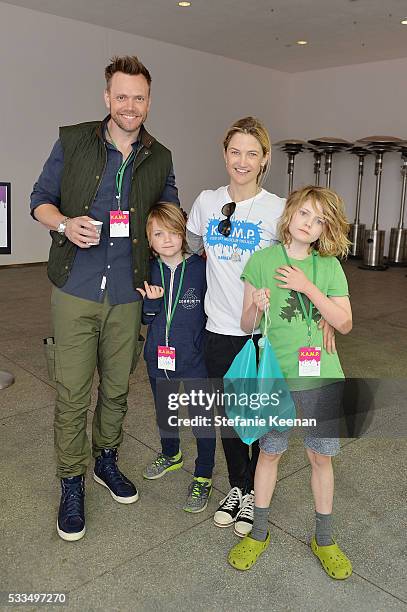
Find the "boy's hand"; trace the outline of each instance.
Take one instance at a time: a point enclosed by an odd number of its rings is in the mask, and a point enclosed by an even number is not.
[[[253,291],[252,296],[253,302],[258,309],[263,312],[269,306],[270,292],[270,288],[262,288],[257,290]]]
[[[138,290],[144,299],[146,297],[149,299],[158,299],[164,296],[164,291],[163,287],[159,286],[149,285],[146,280],[144,283],[145,290],[141,289],[142,288],[137,288],[137,292]]]
[[[289,265],[280,267],[276,270],[277,274],[273,277],[284,284],[277,284],[277,287],[287,289],[293,290],[297,291],[301,293],[306,293],[311,283],[301,269],[295,266],[287,266]]]

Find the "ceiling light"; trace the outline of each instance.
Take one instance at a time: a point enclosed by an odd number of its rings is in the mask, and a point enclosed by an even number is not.
[[[297,43],[299,45],[307,45],[308,43],[308,41],[304,40],[298,40]]]
[[[187,1],[182,1],[178,2],[178,4],[180,7],[187,7],[191,6],[191,2]]]
[[[407,19],[402,19],[400,23],[403,25],[407,25]]]

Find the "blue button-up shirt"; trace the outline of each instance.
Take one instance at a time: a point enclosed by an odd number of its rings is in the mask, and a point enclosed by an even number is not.
[[[116,175],[123,160],[122,154],[106,140],[107,152],[107,165],[89,215],[96,220],[102,221],[103,225],[99,245],[84,249],[78,248],[68,280],[61,289],[68,294],[91,301],[102,302],[107,291],[110,305],[128,303],[142,299],[140,293],[134,290],[133,281],[131,241],[130,237],[109,238],[110,210],[117,210]],[[64,162],[62,145],[59,139],[55,144],[31,195],[31,211],[41,204],[52,203],[59,208],[61,195],[60,190]],[[179,204],[174,172],[171,170],[160,200]],[[122,187],[121,210],[127,210],[131,183],[132,163],[129,163],[125,170]],[[135,154],[140,144],[136,142],[132,144]]]

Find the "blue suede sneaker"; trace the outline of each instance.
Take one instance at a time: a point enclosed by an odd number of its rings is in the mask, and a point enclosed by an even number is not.
[[[84,497],[85,493],[84,488],[84,476],[75,476],[61,479],[61,484],[62,492],[57,522],[57,533],[64,541],[76,541],[82,538],[85,534]]]
[[[109,490],[113,499],[120,503],[127,504],[133,503],[137,501],[139,497],[137,490],[134,484],[121,473],[117,466],[118,453],[116,449],[103,449],[100,456],[96,458],[93,476],[94,480]]]

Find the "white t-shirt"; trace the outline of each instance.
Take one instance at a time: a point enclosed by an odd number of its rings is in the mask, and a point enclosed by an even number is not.
[[[214,190],[202,191],[195,201],[188,218],[187,227],[190,232],[203,237],[207,260],[207,291],[205,301],[205,311],[208,318],[206,328],[210,331],[218,334],[239,336],[246,335],[240,327],[244,292],[244,285],[240,278],[247,261],[254,252],[274,244],[277,240],[277,224],[285,205],[285,200],[263,189],[253,198],[237,203],[235,212],[231,218],[232,230],[228,238],[218,232],[218,223],[226,218],[221,212],[223,205],[231,201],[227,186]]]

